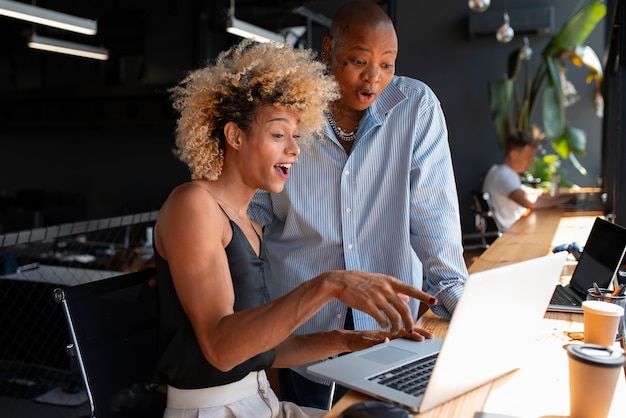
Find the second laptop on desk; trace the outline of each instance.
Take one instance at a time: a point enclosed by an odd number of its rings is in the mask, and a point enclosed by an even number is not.
[[[592,288],[594,282],[601,288],[608,288],[613,277],[617,272],[626,251],[626,228],[609,222],[598,217],[595,221],[569,283],[565,285],[558,284],[548,307],[548,311],[582,313],[582,303],[586,298],[588,289]]]
[[[526,359],[526,349],[538,331],[556,282],[560,276],[567,253],[558,253],[473,274],[469,277],[455,311],[444,340],[432,339],[419,342],[403,339],[396,339],[359,352],[355,352],[319,363],[308,368],[311,374],[336,382],[341,385],[406,408],[414,412],[423,412],[450,400],[521,366]],[[426,376],[424,383],[414,382],[407,384],[397,383],[392,375],[405,372],[416,364],[425,362],[431,363],[432,374],[419,370],[417,380]],[[417,386],[423,386],[421,393],[414,393]]]

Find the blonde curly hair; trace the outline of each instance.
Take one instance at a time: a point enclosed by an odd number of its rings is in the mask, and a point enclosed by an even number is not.
[[[323,112],[330,102],[338,98],[338,88],[332,77],[326,74],[324,64],[315,60],[315,51],[295,49],[285,44],[271,43],[258,43],[248,40],[244,41],[219,54],[214,64],[191,72],[176,86],[169,90],[174,109],[180,113],[176,128],[175,155],[189,167],[192,179],[217,179],[221,173],[225,148],[224,127],[227,122],[235,122],[243,131],[248,133],[256,111],[261,105],[270,104],[296,112],[299,116],[299,130],[303,138],[312,137],[314,133],[319,132],[325,123]]]

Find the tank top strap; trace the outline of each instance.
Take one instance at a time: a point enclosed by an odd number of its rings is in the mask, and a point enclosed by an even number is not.
[[[227,213],[219,203],[217,203],[219,207],[230,222],[231,226],[232,229],[233,225],[234,224],[238,229],[242,230],[241,229],[238,224],[229,217]],[[250,224],[255,234],[259,240],[259,242],[262,242],[262,238],[261,237],[252,223],[251,221]]]
[[[228,219],[230,220],[228,221],[232,221],[232,220],[228,215],[227,213],[219,203],[218,204],[217,202],[218,206],[227,218]]]

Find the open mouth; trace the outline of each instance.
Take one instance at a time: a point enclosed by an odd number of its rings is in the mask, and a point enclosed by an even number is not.
[[[375,94],[374,92],[364,90],[359,92],[358,91],[358,95],[361,101],[370,101],[374,99],[376,95]]]
[[[288,178],[290,167],[291,169],[292,164],[285,163],[281,163],[274,166],[274,167],[281,176],[285,178]]]

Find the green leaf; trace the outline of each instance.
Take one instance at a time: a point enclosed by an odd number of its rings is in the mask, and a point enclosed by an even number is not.
[[[507,78],[514,80],[516,79],[520,69],[520,57],[521,47],[519,47],[510,54],[508,58],[508,65]]]
[[[506,138],[511,130],[512,122],[512,103],[513,91],[515,84],[513,80],[507,79],[492,81],[488,84],[489,90],[489,99],[491,111],[491,115],[495,125],[498,138],[498,143],[501,149],[505,149]]]
[[[586,39],[596,26],[604,17],[606,13],[606,6],[603,0],[592,0],[565,22],[561,29],[551,40],[542,53],[543,56],[554,56],[559,54],[564,49],[572,49],[576,46],[584,44]]]
[[[561,135],[553,140],[552,145],[552,146],[559,156],[564,159],[567,159],[569,154],[569,146],[567,137],[565,135]]]
[[[550,86],[545,88],[543,95],[543,114],[544,130],[548,138],[553,138],[563,133],[565,129],[565,109],[555,87]]]
[[[587,142],[586,133],[582,130],[574,127],[568,126],[565,132],[565,136],[568,144],[569,150],[582,156],[584,156],[586,151],[586,144]]]
[[[550,184],[551,180],[551,175],[559,171],[561,161],[558,155],[552,154],[547,154],[541,157],[539,156],[536,157],[533,165],[529,169],[529,171],[534,177],[542,179],[542,187]]]

